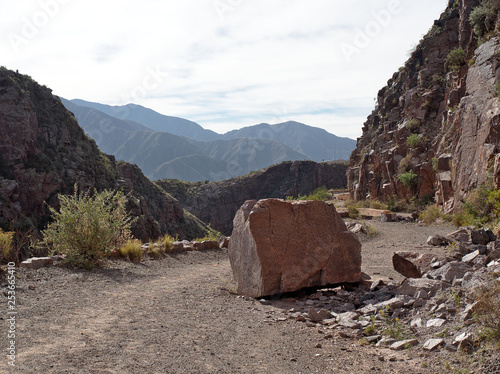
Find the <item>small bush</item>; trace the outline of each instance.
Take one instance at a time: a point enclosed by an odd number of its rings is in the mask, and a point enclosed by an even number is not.
[[[60,207],[59,211],[49,207],[54,219],[43,233],[43,243],[54,253],[66,255],[66,262],[72,266],[89,269],[99,265],[102,259],[113,251],[119,249],[131,236],[130,230],[131,220],[127,215],[125,207],[126,198],[122,192],[104,190],[98,194],[95,190],[91,195],[90,191],[78,193],[76,184],[73,195],[59,195]]]
[[[439,170],[438,163],[438,159],[437,157],[433,157],[432,160],[432,164],[434,171],[438,171]]]
[[[354,219],[358,218],[360,214],[359,210],[356,207],[352,206],[348,206],[348,214],[349,218]]]
[[[414,187],[417,183],[418,178],[417,174],[414,173],[412,169],[409,171],[404,173],[399,176],[398,179],[403,185],[409,188]]]
[[[142,244],[140,240],[129,240],[122,245],[119,250],[120,254],[124,257],[129,259],[130,261],[135,262],[140,262],[142,258]]]
[[[500,349],[500,282],[497,278],[500,274],[490,274],[490,278],[481,286],[473,292],[473,298],[477,303],[475,309],[475,316],[479,323],[481,323],[486,329],[483,334],[483,337],[496,343]]]
[[[370,202],[370,208],[372,209],[387,210],[387,205],[385,203],[378,201],[375,200]]]
[[[164,251],[169,252],[173,250],[173,243],[178,239],[177,237],[173,237],[166,233],[162,240],[163,244]]]
[[[476,35],[481,41],[485,40],[488,34],[496,31],[497,27],[498,18],[498,14],[500,10],[500,2],[497,0],[483,0],[480,5],[474,8],[469,16],[469,20],[473,27]]]
[[[332,195],[328,189],[324,186],[317,188],[310,194],[308,195],[299,195],[295,200],[293,196],[288,196],[286,197],[286,201],[298,200],[306,200],[325,201],[330,200],[332,199]]]
[[[457,72],[460,70],[461,66],[465,64],[465,54],[464,50],[460,47],[453,49],[448,55],[445,64],[446,69],[450,71]]]
[[[437,219],[441,217],[441,213],[439,207],[435,205],[429,205],[424,211],[420,213],[419,217],[423,222],[424,224],[428,225],[434,223]]]
[[[408,146],[413,148],[418,146],[420,144],[421,138],[418,134],[413,134],[407,137],[409,138],[406,139],[406,143]]]
[[[420,127],[420,120],[413,118],[409,120],[405,123],[406,130],[407,128],[409,131],[413,131]]]
[[[12,232],[5,232],[0,229],[0,261],[9,261],[11,256],[11,252],[13,241],[13,237],[14,233]]]

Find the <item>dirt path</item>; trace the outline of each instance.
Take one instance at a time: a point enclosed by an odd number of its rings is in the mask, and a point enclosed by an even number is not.
[[[121,261],[112,262],[108,268],[93,272],[78,272],[55,266],[36,271],[18,270],[17,293],[18,313],[16,346],[18,350],[15,369],[7,367],[7,358],[2,357],[0,372],[37,373],[328,373],[423,373],[416,362],[403,353],[361,346],[354,339],[344,339],[335,334],[285,318],[285,311],[291,307],[289,301],[277,301],[267,305],[231,294],[228,290],[233,287],[231,270],[225,251],[211,252],[191,252],[169,256],[161,260],[148,260],[141,264],[133,264]],[[379,238],[363,244],[368,271],[385,270],[386,264],[368,264],[386,251],[381,250],[385,239],[382,234]],[[7,352],[6,326],[5,322],[0,341],[0,350]],[[400,226],[394,226],[395,231],[400,232]]]

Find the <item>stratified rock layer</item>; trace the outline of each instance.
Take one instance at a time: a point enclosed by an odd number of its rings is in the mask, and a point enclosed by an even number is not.
[[[245,202],[234,218],[234,227],[229,246],[229,256],[234,276],[237,283],[237,293],[252,297],[258,297],[290,292],[309,287],[358,282],[361,276],[361,245],[355,235],[348,231],[343,221],[332,204],[318,201],[298,201],[288,202],[277,199],[266,199],[261,201],[252,200]]]

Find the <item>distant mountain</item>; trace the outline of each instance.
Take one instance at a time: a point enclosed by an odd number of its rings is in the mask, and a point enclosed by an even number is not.
[[[72,111],[82,127],[89,136],[95,139],[98,146],[105,152],[113,155],[118,159],[137,164],[150,179],[162,179],[167,178],[184,180],[193,182],[206,180],[213,181],[227,179],[245,174],[287,160],[307,160],[308,157],[276,141],[263,139],[235,139],[211,141],[199,141],[178,136],[165,132],[157,132],[135,121],[119,119],[93,108],[77,105],[76,100],[70,101],[62,99],[67,108]]]
[[[245,138],[257,138],[275,140],[290,147],[296,151],[306,155],[311,159],[318,162],[329,160],[347,160],[356,146],[356,141],[348,138],[342,138],[334,135],[323,129],[309,126],[298,122],[290,121],[288,122],[272,125],[266,123],[242,128],[238,130],[233,130],[223,135],[224,139]]]
[[[323,129],[306,125],[302,123],[291,121],[273,125],[264,123],[228,132],[222,135],[202,128],[199,124],[185,119],[163,115],[152,110],[138,105],[132,104],[121,106],[112,106],[75,99],[70,102],[81,107],[92,108],[118,119],[130,121],[136,125],[142,125],[154,131],[166,132],[191,139],[201,141],[227,140],[239,138],[252,138],[272,140],[278,141],[310,159],[318,162],[330,160],[348,160],[356,145],[356,141],[348,138],[339,137],[330,133]]]
[[[162,132],[167,132],[175,135],[182,136],[192,139],[203,141],[208,141],[220,138],[220,135],[210,130],[205,129],[195,122],[181,118],[163,115],[155,111],[136,104],[129,104],[121,106],[112,106],[76,99],[70,101],[77,105],[92,108],[100,111],[110,116],[124,120],[131,120],[157,131]]]

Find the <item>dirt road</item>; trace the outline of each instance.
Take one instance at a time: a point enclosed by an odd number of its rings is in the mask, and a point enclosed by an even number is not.
[[[17,270],[16,367],[10,368],[5,354],[2,359],[0,372],[33,373],[298,373],[414,373],[427,372],[405,354],[361,345],[355,340],[341,338],[335,334],[286,318],[284,313],[291,304],[279,301],[266,305],[256,300],[248,300],[230,293],[234,287],[227,253],[223,251],[193,252],[170,255],[161,260],[147,260],[140,264],[116,261],[111,262],[108,268],[92,272],[76,271],[57,266],[36,270]],[[383,232],[380,237],[363,244],[363,253],[368,271],[379,273],[391,265],[387,250],[383,250]],[[7,321],[4,313],[0,346],[2,353],[7,351]],[[400,235],[408,237],[407,247],[417,238],[401,231],[401,225],[393,227]],[[4,312],[7,306],[7,298],[4,298]]]

